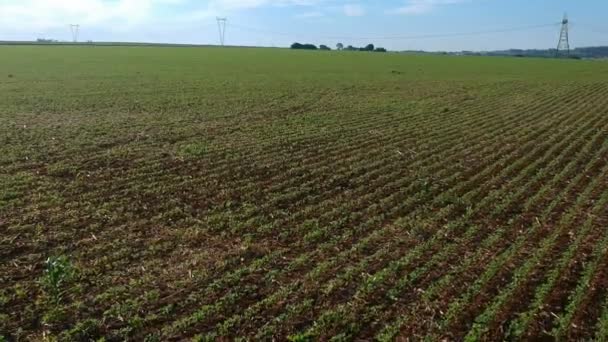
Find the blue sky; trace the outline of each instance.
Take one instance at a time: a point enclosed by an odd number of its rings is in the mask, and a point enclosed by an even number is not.
[[[109,41],[133,41],[214,44],[218,42],[217,16],[228,17],[226,44],[233,45],[287,46],[295,41],[334,46],[338,42],[356,46],[371,43],[394,50],[416,49],[433,50],[489,50],[513,48],[548,48],[556,46],[561,16],[567,11],[572,22],[571,41],[573,46],[608,45],[608,22],[604,19],[608,9],[608,1],[604,0],[388,0],[384,1],[354,0],[82,0],[0,0],[0,40],[31,40],[39,37],[70,40],[69,23],[80,23],[80,40]],[[442,37],[419,37],[426,35],[438,35],[521,28],[537,25],[547,26],[506,32]]]

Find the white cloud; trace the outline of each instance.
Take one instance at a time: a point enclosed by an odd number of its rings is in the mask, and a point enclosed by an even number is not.
[[[69,24],[80,24],[80,40],[96,40],[106,39],[151,41],[166,40],[165,36],[173,39],[169,32],[185,32],[191,29],[204,31],[209,36],[215,29],[215,16],[230,17],[236,12],[265,7],[295,7],[294,17],[305,18],[321,17],[333,13],[341,13],[352,16],[364,15],[364,9],[358,5],[343,5],[347,0],[162,0],[0,0],[0,39],[16,40],[42,38],[53,38],[63,40],[70,40]],[[201,35],[193,36],[195,41],[199,41]]]
[[[440,6],[461,3],[468,1],[466,0],[408,0],[405,6],[398,8],[393,12],[403,14],[409,14],[411,15],[427,13]]]
[[[365,10],[361,5],[355,4],[347,4],[343,6],[344,15],[352,17],[362,16],[365,15]]]
[[[0,0],[0,31],[43,31],[51,29],[64,28],[71,23],[78,23],[86,27],[120,27],[125,30],[151,22],[182,22],[189,19],[209,18],[219,14],[224,14],[235,11],[268,6],[308,6],[317,5],[328,0],[210,0],[202,2],[196,1],[197,9],[185,11],[176,11],[164,16],[153,13],[160,11],[166,12],[170,7],[193,2],[189,0]]]
[[[114,1],[92,0],[21,0],[19,1],[3,1],[0,5],[0,28],[41,30],[66,26],[70,23],[79,23],[83,25],[95,25],[114,22],[127,26],[133,25],[149,18],[154,6],[160,4],[177,4],[181,0],[120,0]]]
[[[238,10],[243,9],[256,8],[264,6],[309,6],[316,5],[323,2],[325,0],[212,0],[210,3],[210,7],[215,8],[226,10]]]

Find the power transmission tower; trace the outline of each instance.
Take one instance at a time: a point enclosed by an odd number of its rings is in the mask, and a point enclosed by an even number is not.
[[[70,24],[70,28],[72,36],[72,39],[74,43],[78,42],[79,29],[80,25],[78,24]]]
[[[566,13],[562,21],[560,37],[558,43],[556,54],[557,58],[562,55],[570,56],[569,33],[569,21]]]
[[[227,18],[221,18],[217,17],[216,19],[217,19],[219,33],[220,45],[223,46],[224,46],[225,41],[225,37],[226,29]]]

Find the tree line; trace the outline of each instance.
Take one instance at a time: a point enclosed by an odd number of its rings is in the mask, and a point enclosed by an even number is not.
[[[341,51],[357,51],[380,52],[387,52],[386,48],[379,47],[375,47],[374,44],[369,44],[364,47],[356,47],[349,45],[345,47],[341,42],[336,45],[336,50]],[[320,50],[329,51],[333,49],[325,45],[321,45],[318,47],[313,44],[303,44],[296,42],[291,45],[291,49],[302,50]]]

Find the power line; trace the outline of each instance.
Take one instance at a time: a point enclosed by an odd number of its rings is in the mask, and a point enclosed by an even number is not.
[[[535,25],[518,27],[498,29],[480,31],[476,31],[455,33],[427,34],[422,35],[400,36],[371,37],[359,37],[354,39],[367,39],[390,40],[400,40],[421,39],[440,38],[444,38],[464,36],[470,36],[490,34],[497,33],[503,33],[521,31],[526,31],[530,30],[543,28],[554,27],[558,24],[553,23],[551,24]],[[348,37],[329,37],[335,39],[348,39]]]
[[[302,36],[298,34],[281,33],[279,32],[262,29],[249,27],[240,25],[236,25],[232,23],[231,23],[227,26],[240,30],[248,32],[251,32],[263,34],[270,34],[280,36],[285,36],[289,37],[298,36]]]
[[[602,34],[608,34],[608,28],[604,28],[592,25],[585,24],[581,24],[577,22],[575,23],[577,28],[581,28],[587,31]],[[570,22],[570,26],[573,27],[572,22]]]
[[[525,31],[550,27],[554,28],[561,25],[561,21],[560,23],[553,23],[506,28],[498,29],[476,31],[455,33],[427,34],[420,35],[398,36],[341,36],[319,35],[314,38],[324,39],[345,40],[411,40],[420,39],[443,38],[481,35],[497,33],[503,33],[521,31]],[[277,36],[298,37],[307,37],[312,38],[313,36],[309,34],[293,34],[262,29],[244,26],[240,25],[230,24],[230,27],[248,32],[277,35]]]

